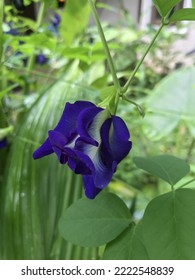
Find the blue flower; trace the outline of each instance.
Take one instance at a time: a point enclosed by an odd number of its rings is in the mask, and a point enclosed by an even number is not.
[[[94,198],[102,189],[106,187],[111,180],[113,175],[116,170],[117,165],[130,151],[132,144],[129,140],[130,135],[126,126],[123,120],[117,116],[111,115],[108,111],[94,105],[93,103],[85,101],[78,101],[73,104],[67,103],[61,118],[56,127],[48,132],[48,137],[46,140],[33,154],[34,160],[48,155],[54,152],[57,156],[60,163],[63,164],[67,164],[77,174],[81,174],[83,179],[85,193],[88,198]]]
[[[61,18],[59,14],[55,13],[52,18],[51,21],[54,27],[58,27],[61,21]]]
[[[58,36],[59,34],[59,27],[61,20],[61,18],[59,14],[55,13],[51,19],[51,23],[48,27],[48,28],[54,35]]]
[[[48,62],[48,58],[43,54],[41,53],[37,55],[36,58],[36,63],[40,65],[43,65],[47,63]]]
[[[5,138],[1,140],[0,141],[0,149],[2,149],[7,146],[7,139]]]

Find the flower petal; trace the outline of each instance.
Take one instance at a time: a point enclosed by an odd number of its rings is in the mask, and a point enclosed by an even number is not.
[[[60,120],[54,130],[60,132],[65,135],[68,136],[73,132],[76,130],[78,118],[79,115],[82,111],[83,110],[90,107],[95,108],[97,107],[92,103],[87,101],[77,101],[73,104],[67,102],[64,110]]]
[[[5,146],[6,148],[7,143],[7,139],[5,138],[1,140],[0,141],[0,149],[4,148]]]
[[[91,161],[88,156],[79,151],[74,150],[74,155],[69,154],[68,164],[69,166],[75,173],[76,174],[88,175],[93,173],[94,167]]]
[[[108,118],[109,114],[106,110],[101,110],[94,118],[89,127],[87,132],[90,137],[100,144],[97,146],[89,144],[85,143],[87,142],[82,141],[82,137],[77,139],[76,148],[80,150],[83,154],[87,155],[90,159],[94,167],[92,171],[93,182],[95,186],[96,187],[101,189],[105,187],[110,181],[116,168],[116,162],[114,162],[112,156],[110,152],[104,144],[101,138],[100,131],[100,129],[103,124],[107,118]]]
[[[119,117],[115,116],[112,116],[111,119],[106,120],[101,129],[101,137],[104,144],[111,153],[114,160],[118,163],[128,154],[132,146],[132,142],[130,140],[129,142],[130,135],[127,127],[123,120]]]
[[[112,178],[114,171],[115,173],[116,166],[116,162],[114,162],[111,155],[108,150],[106,152],[102,144],[97,147],[87,144],[83,143],[83,154],[85,154],[90,160],[92,164],[93,168],[92,170],[91,165],[90,166],[92,172],[93,182],[96,187],[102,189],[109,183]]]
[[[78,134],[82,137],[86,137],[93,139],[94,143],[98,143],[95,141],[96,139],[95,137],[91,138],[92,135],[89,134],[89,128],[93,122],[94,118],[102,111],[103,111],[103,109],[98,107],[93,108],[89,107],[89,108],[84,109],[79,116],[77,124],[77,130]]]
[[[82,176],[84,187],[86,197],[90,199],[94,199],[97,194],[102,190],[98,188],[94,185],[93,177],[89,175],[90,176],[84,175],[86,176]]]
[[[68,140],[67,139],[64,135],[57,131],[51,130],[48,132],[49,138],[49,140],[52,146],[53,151],[55,152],[61,164],[65,164],[66,163],[68,159],[66,154],[64,152],[64,147],[66,144]]]
[[[52,148],[51,144],[49,140],[49,138],[47,138],[43,144],[36,150],[34,151],[33,156],[34,159],[38,159],[42,157],[46,156],[54,152]]]

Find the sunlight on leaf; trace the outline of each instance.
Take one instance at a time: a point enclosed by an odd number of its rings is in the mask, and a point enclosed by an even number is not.
[[[195,74],[195,68],[194,66],[175,71],[160,81],[154,89],[152,93],[147,100],[148,112],[146,115],[144,125],[144,130],[147,135],[154,140],[158,140],[172,132],[181,121],[188,127],[192,135],[195,136],[195,131],[194,127],[195,123],[195,112],[194,108],[195,100],[195,82],[194,78]]]
[[[153,175],[158,177],[167,182],[172,186],[173,186],[187,174],[188,174],[190,170],[190,166],[183,160],[170,155],[161,155],[159,156],[152,157],[150,158],[134,157],[133,160],[137,167],[142,169],[152,174]]]

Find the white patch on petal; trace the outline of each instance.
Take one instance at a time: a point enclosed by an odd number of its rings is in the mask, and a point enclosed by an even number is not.
[[[80,137],[79,136],[78,134],[72,141],[65,145],[65,147],[67,147],[73,149],[74,149],[76,140]]]
[[[99,143],[98,147],[94,146],[89,144],[85,145],[84,149],[84,153],[91,159],[94,165],[96,170],[103,175],[105,171],[104,169],[104,165],[103,165],[100,157],[100,153],[101,139],[100,130],[104,122],[108,119],[110,115],[108,111],[107,110],[103,110],[97,114],[92,123],[88,132],[91,137]]]

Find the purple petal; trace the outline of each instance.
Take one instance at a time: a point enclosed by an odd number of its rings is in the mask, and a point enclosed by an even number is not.
[[[109,115],[107,111],[100,108],[99,112],[95,116],[90,124],[87,131],[85,132],[84,122],[89,119],[84,117],[86,116],[90,115],[90,119],[92,116],[92,110],[88,110],[86,115],[84,113],[83,116],[84,116],[79,128],[83,125],[83,131],[80,131],[88,134],[88,136],[95,140],[100,145],[92,145],[82,141],[79,137],[78,139],[76,148],[80,149],[83,153],[89,157],[94,167],[92,174],[93,182],[96,187],[101,189],[105,187],[110,181],[116,168],[116,162],[114,162],[110,151],[101,139],[100,130],[103,124]]]
[[[5,138],[2,140],[0,140],[0,149],[1,149],[7,146],[7,139]]]
[[[66,144],[68,140],[67,139],[64,135],[57,131],[52,130],[48,132],[49,138],[49,140],[52,146],[53,151],[55,152],[61,164],[65,164],[66,163],[68,159],[67,156],[64,151],[64,147]]]
[[[95,117],[99,112],[103,111],[103,109],[98,107],[91,107],[84,109],[79,116],[79,117],[77,124],[77,130],[78,134],[82,136],[83,137],[90,137],[91,139],[91,135],[89,133],[89,128],[93,121]],[[94,140],[96,140],[95,138]]]
[[[74,156],[69,156],[68,163],[69,167],[76,173],[74,174],[80,174],[85,175],[92,174],[94,171],[94,167],[91,161],[88,156],[79,151],[74,150]]]
[[[67,144],[68,140],[63,134],[59,132],[54,130],[50,130],[48,133],[50,142],[52,146],[52,147],[56,147],[55,146],[63,149],[66,144]]]
[[[59,14],[54,14],[54,15],[51,21],[52,21],[53,26],[57,27],[60,23],[61,22],[61,18]]]
[[[46,64],[48,60],[48,58],[43,54],[38,54],[36,57],[36,63],[42,65]]]
[[[132,142],[130,140],[129,142],[130,135],[128,129],[126,125],[122,119],[116,116],[112,116],[112,118],[107,120],[106,121],[103,125],[101,129],[101,137],[104,143],[104,144],[111,153],[113,158],[117,163],[118,164],[129,152],[132,146]]]
[[[91,168],[94,185],[98,188],[103,189],[111,180],[116,168],[116,162],[114,162],[111,155],[109,151],[105,150],[103,145],[102,144],[97,147],[87,144],[86,143],[83,147],[83,153],[88,156],[90,160],[93,165],[93,169],[92,170]]]
[[[49,138],[47,138],[45,142],[36,150],[35,151],[33,154],[33,158],[35,159],[39,159],[40,158],[48,155],[54,152],[53,151],[51,144],[49,140]]]
[[[73,104],[69,103],[66,103],[66,105],[60,120],[54,130],[57,131],[58,131],[67,136],[69,136],[72,132],[76,131],[77,123],[79,114],[85,109],[91,107],[96,108],[96,107],[93,103],[85,101],[77,101]]]
[[[90,199],[94,199],[96,196],[101,190],[102,189],[97,188],[94,184],[92,176],[88,175],[90,176],[84,175],[86,176],[82,176],[84,187],[86,197]]]

